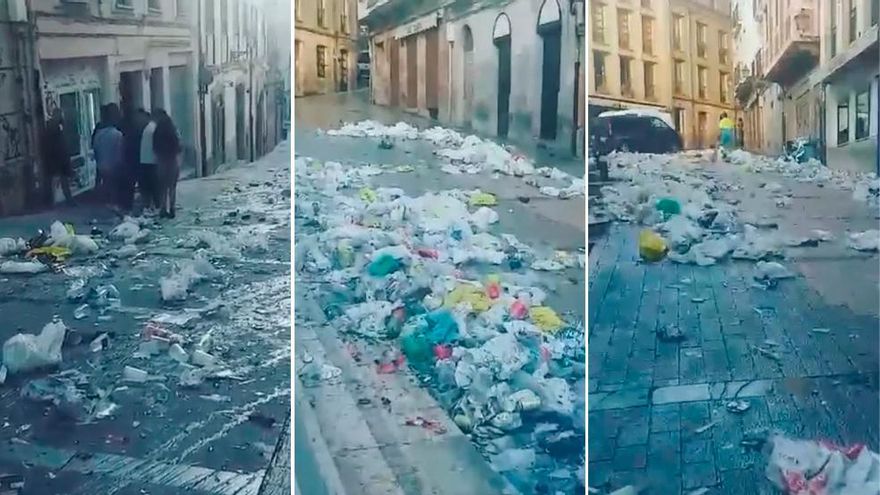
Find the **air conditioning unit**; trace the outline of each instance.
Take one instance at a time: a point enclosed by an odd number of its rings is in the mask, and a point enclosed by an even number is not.
[[[8,13],[9,21],[12,22],[21,23],[28,22],[26,0],[8,0]]]

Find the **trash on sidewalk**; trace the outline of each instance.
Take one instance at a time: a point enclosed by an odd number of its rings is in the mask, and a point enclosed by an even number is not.
[[[49,267],[43,263],[35,261],[19,262],[21,261],[4,261],[0,263],[0,273],[9,274],[35,274],[44,272],[49,270]]]
[[[529,309],[529,314],[530,318],[535,325],[543,331],[547,333],[552,333],[557,331],[564,326],[564,322],[552,308],[544,306],[535,306]]]
[[[397,372],[406,362],[404,355],[393,351],[386,351],[380,359],[376,362],[377,373],[382,374],[392,374]]]
[[[512,471],[525,472],[532,469],[537,459],[535,449],[508,449],[496,455],[491,456],[491,464],[495,470],[501,472]]]
[[[876,251],[880,250],[880,231],[876,230],[867,230],[867,231],[856,233],[850,233],[848,236],[847,246],[858,251]]]
[[[0,257],[2,257],[24,253],[27,249],[27,244],[25,240],[21,238],[0,238]]]
[[[3,346],[3,362],[10,374],[16,374],[56,366],[62,362],[62,348],[66,331],[66,327],[62,321],[53,321],[44,326],[40,334],[36,335],[19,333],[6,341]]]
[[[370,276],[377,277],[381,277],[386,276],[399,270],[404,266],[401,260],[389,254],[381,254],[381,255],[372,260],[368,266],[367,271]]]
[[[725,408],[730,412],[739,414],[744,412],[750,409],[751,405],[750,403],[746,401],[741,399],[730,401],[725,404]]]
[[[204,280],[216,279],[220,273],[207,259],[197,254],[192,260],[188,260],[176,266],[169,275],[160,279],[160,289],[162,300],[168,302],[185,300],[194,285]]]
[[[446,427],[438,420],[427,419],[418,415],[417,417],[406,419],[405,424],[407,426],[411,426],[418,427],[439,435],[445,434],[447,431]]]
[[[106,333],[102,333],[90,342],[89,348],[92,353],[96,353],[101,351],[109,347],[109,335]]]
[[[842,447],[821,441],[791,439],[781,435],[775,435],[768,440],[769,456],[765,473],[767,478],[779,489],[791,495],[875,495],[880,485],[880,457],[861,444]]]
[[[676,199],[672,198],[662,198],[657,201],[655,206],[657,211],[658,211],[665,215],[667,218],[681,213],[681,205]]]
[[[675,325],[663,325],[657,328],[657,335],[660,340],[664,342],[680,342],[685,340],[686,336],[679,326]]]
[[[107,393],[91,385],[87,376],[75,370],[69,370],[30,381],[21,388],[20,396],[24,399],[41,402],[51,402],[58,412],[79,422],[87,422],[97,419],[102,419],[111,415],[119,407],[109,399]]]
[[[794,274],[781,264],[777,262],[771,262],[759,261],[756,265],[756,272],[754,275],[754,279],[758,281],[770,283],[778,280],[794,278]]]
[[[638,244],[640,256],[647,261],[652,262],[660,261],[667,254],[668,248],[664,239],[649,229],[645,229],[640,232]]]
[[[753,346],[754,350],[763,356],[774,361],[780,362],[782,358],[780,354],[776,351],[759,346]]]
[[[497,200],[494,194],[477,191],[471,195],[469,202],[470,206],[476,206],[487,207],[494,206],[497,204]]]

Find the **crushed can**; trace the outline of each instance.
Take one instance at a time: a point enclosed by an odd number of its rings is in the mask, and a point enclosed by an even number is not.
[[[0,474],[0,495],[20,495],[25,485],[24,478],[22,475],[8,474]]]

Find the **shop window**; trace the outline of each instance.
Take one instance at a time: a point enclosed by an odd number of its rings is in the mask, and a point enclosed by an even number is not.
[[[848,101],[847,103],[839,104],[837,111],[837,144],[840,145],[847,143],[849,140],[849,112]]]
[[[855,118],[855,139],[857,140],[866,138],[869,136],[870,124],[870,89],[866,89],[865,91],[856,95]]]

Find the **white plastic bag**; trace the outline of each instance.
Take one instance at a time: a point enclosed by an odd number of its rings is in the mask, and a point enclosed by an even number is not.
[[[862,232],[849,234],[849,238],[847,244],[850,248],[860,251],[876,251],[880,250],[880,231],[876,230],[869,230]]]
[[[7,261],[3,262],[0,262],[0,273],[13,274],[34,274],[43,272],[48,270],[48,266],[42,263],[34,261],[21,262],[15,261]]]
[[[62,346],[66,331],[64,323],[60,321],[49,322],[38,335],[20,333],[12,337],[3,344],[3,362],[10,374],[30,371],[60,364],[62,360]]]
[[[481,207],[471,215],[471,222],[477,230],[482,232],[487,231],[490,225],[499,222],[499,215],[493,209],[486,207]]]
[[[10,238],[0,238],[0,256],[7,256],[11,254],[17,254],[25,251],[27,247],[26,246],[26,242],[20,238],[16,239]]]

